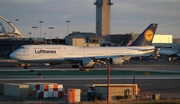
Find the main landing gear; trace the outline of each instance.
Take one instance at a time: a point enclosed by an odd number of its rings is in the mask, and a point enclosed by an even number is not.
[[[79,65],[77,64],[72,64],[72,68],[79,68]]]
[[[24,66],[24,69],[28,69],[30,67],[28,66]]]
[[[28,69],[30,66],[30,64],[26,63],[25,64],[24,69]]]
[[[26,63],[22,63],[14,65],[17,67],[24,67],[24,69],[28,69],[30,66],[30,64]]]
[[[85,72],[89,71],[89,68],[80,67],[79,70],[80,71],[87,71]]]

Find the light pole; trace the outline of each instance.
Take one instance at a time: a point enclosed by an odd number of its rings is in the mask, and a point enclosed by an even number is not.
[[[110,96],[109,98],[110,92],[110,71],[111,67],[110,69],[110,64],[108,64],[108,68],[107,73],[108,73],[107,78],[107,104],[111,104],[109,103],[110,101]]]
[[[66,21],[67,25],[67,37],[68,35],[68,23],[71,21]]]
[[[96,26],[95,30],[96,28],[96,36],[95,47],[97,42],[98,44],[97,39],[97,34],[98,26]]]
[[[32,26],[33,29],[34,27],[34,41],[36,36],[35,35],[35,29],[39,27],[36,26]]]
[[[55,28],[53,27],[49,27],[50,31],[50,36],[51,42],[52,44],[52,33],[51,35],[52,31],[51,30]]]
[[[17,30],[18,28],[18,23],[19,19],[18,18],[14,20],[18,21],[17,22]]]
[[[29,32],[28,33],[31,39],[31,34],[33,33]]]
[[[40,39],[41,37],[41,23],[43,23],[43,21],[39,21],[40,25]]]
[[[44,33],[44,38],[46,38],[46,34],[48,33]]]

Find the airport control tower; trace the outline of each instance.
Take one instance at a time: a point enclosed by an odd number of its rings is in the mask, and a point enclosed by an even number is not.
[[[96,34],[103,36],[108,35],[106,34],[110,34],[110,26],[111,28],[110,24],[111,18],[110,19],[111,15],[111,5],[112,5],[114,4],[110,1],[112,0],[96,0],[94,4],[95,6],[96,4]]]

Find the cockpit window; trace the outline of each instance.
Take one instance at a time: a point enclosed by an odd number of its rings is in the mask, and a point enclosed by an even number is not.
[[[19,49],[25,49],[25,47],[19,47]]]

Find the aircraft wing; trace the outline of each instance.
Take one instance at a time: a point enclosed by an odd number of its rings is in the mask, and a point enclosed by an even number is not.
[[[128,48],[132,50],[138,50],[136,51],[140,53],[132,53],[128,52],[130,53],[127,52],[126,54],[121,54],[123,55],[116,53],[118,54],[114,54],[110,55],[109,54],[101,56],[86,56],[86,55],[82,57],[82,56],[73,57],[67,58],[64,59],[67,60],[77,60],[88,59],[86,58],[94,60],[102,59],[105,59],[117,57],[130,57],[137,56],[141,56],[148,53],[154,52],[154,47],[149,47],[145,48]]]
[[[151,48],[145,48],[147,49],[143,48],[142,49],[136,48],[128,48],[132,50],[143,51],[154,51],[155,48],[153,47],[149,47]]]
[[[110,55],[112,56],[108,55],[106,56],[102,56],[88,57],[79,57],[67,58],[63,58],[67,61],[76,61],[84,59],[88,59],[86,58],[90,59],[95,60],[107,59],[117,57],[129,57],[138,56],[142,56],[142,54],[128,54],[126,55]]]

